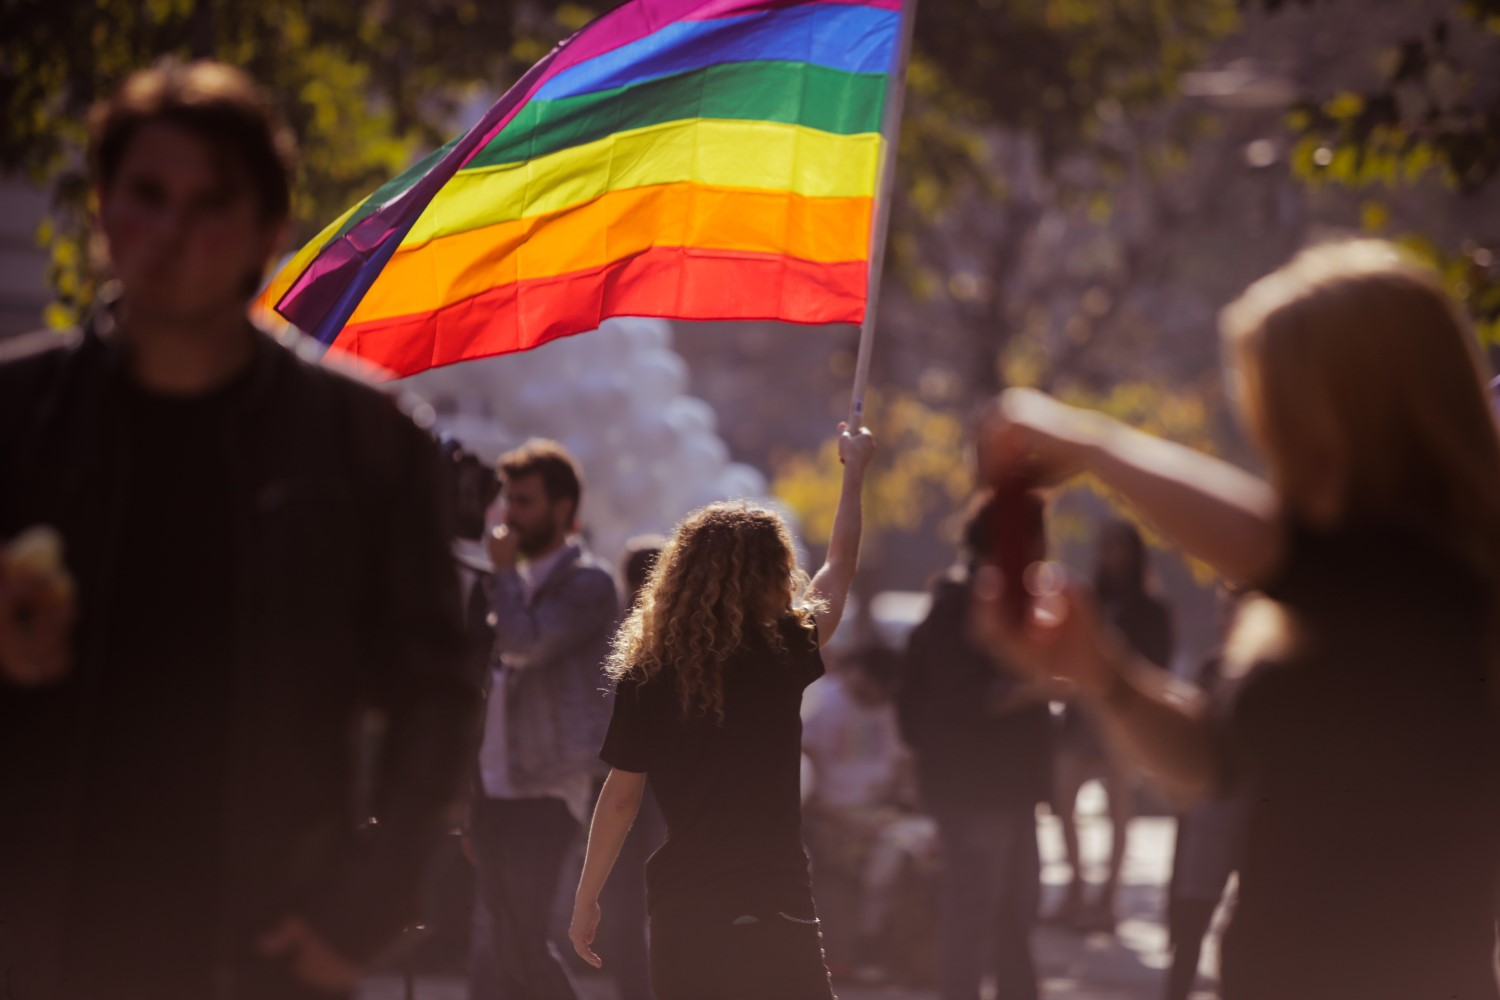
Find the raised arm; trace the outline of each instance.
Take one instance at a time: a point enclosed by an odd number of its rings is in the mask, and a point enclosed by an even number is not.
[[[576,895],[569,936],[579,956],[596,968],[602,967],[602,960],[591,948],[600,918],[599,897],[638,812],[646,781],[647,774],[613,769],[607,777],[595,808],[589,832],[585,861]]]
[[[1222,460],[1136,430],[1099,413],[1070,407],[1034,390],[1015,389],[1004,392],[983,428],[980,443],[981,474],[990,480],[1006,468],[1030,467],[1049,482],[1088,472],[1120,495],[1184,551],[1206,562],[1232,580],[1251,584],[1269,578],[1282,557],[1283,535],[1279,502],[1266,482]]]
[[[866,469],[874,452],[875,442],[869,430],[861,427],[857,433],[851,433],[846,423],[840,423],[839,456],[843,466],[842,487],[824,564],[815,575],[808,589],[808,600],[814,604],[820,645],[826,645],[839,625],[857,566],[862,530],[862,493]]]

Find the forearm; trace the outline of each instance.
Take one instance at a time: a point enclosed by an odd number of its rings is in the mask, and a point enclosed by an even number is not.
[[[838,628],[857,567],[862,527],[862,504],[863,472],[846,466],[840,500],[836,512],[825,561],[811,582],[808,593],[817,619],[820,644],[826,644]]]
[[[845,466],[840,498],[836,509],[829,543],[826,562],[831,566],[836,566],[851,580],[857,568],[863,525],[862,497],[864,481],[864,471]]]
[[[1220,780],[1217,746],[1202,693],[1196,688],[1132,656],[1122,664],[1110,689],[1089,701],[1103,721],[1110,740],[1165,786],[1174,798],[1193,800],[1211,792]]]
[[[1228,463],[1177,444],[1143,433],[1101,416],[1083,449],[1083,466],[1104,485],[1118,493],[1184,551],[1208,563],[1234,581],[1253,582],[1265,579],[1280,559],[1281,538],[1277,498],[1264,481]]]
[[[617,611],[617,601],[612,582],[604,574],[593,574],[571,583],[566,591],[532,605],[526,604],[519,576],[512,570],[496,575],[490,605],[495,615],[495,651],[507,655],[507,665],[523,668],[546,662],[553,662],[592,641],[613,625]]]
[[[494,615],[495,650],[520,658],[529,657],[535,654],[545,638],[541,622],[533,609],[527,606],[520,577],[513,569],[496,573],[491,594],[491,609]]]
[[[611,773],[597,802],[589,832],[585,861],[576,896],[577,900],[591,903],[596,902],[618,856],[638,811],[642,795],[642,786],[624,787]]]
[[[857,570],[863,523],[862,500],[864,472],[845,466],[840,498],[835,514],[825,561],[814,580],[814,589],[827,600],[841,607]]]
[[[857,566],[863,525],[862,496],[866,468],[873,454],[874,440],[866,428],[853,431],[842,424],[838,448],[843,468],[841,493],[832,526],[825,562],[812,581],[807,594],[809,604],[816,618],[820,645],[826,645],[838,627]]]

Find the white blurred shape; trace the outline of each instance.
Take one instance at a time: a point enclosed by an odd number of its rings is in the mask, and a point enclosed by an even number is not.
[[[586,491],[580,515],[591,547],[608,564],[618,564],[630,536],[669,531],[688,511],[717,500],[741,498],[768,502],[766,477],[749,465],[730,462],[729,450],[717,433],[717,417],[710,403],[686,395],[688,371],[684,362],[671,348],[671,324],[663,320],[624,318],[608,320],[598,331],[550,342],[532,351],[473,361],[426,372],[403,381],[402,386],[427,400],[437,410],[437,431],[457,439],[487,462],[532,436],[556,439],[571,452],[583,471]]]

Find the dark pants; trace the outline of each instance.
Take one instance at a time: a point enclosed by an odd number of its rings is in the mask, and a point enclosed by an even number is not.
[[[771,913],[738,917],[693,917],[651,921],[650,957],[652,985],[659,1000],[833,1000],[830,978],[824,963],[820,928],[816,918]]]
[[[1187,899],[1172,899],[1169,914],[1169,931],[1172,948],[1172,962],[1168,976],[1165,995],[1168,1000],[1187,1000],[1195,983],[1204,939],[1210,928],[1219,903],[1217,899]]]
[[[992,968],[998,979],[997,1000],[1037,1000],[1038,989],[1030,942],[1040,896],[1040,863],[1034,808],[943,807],[932,810],[938,825],[942,856],[940,1000],[978,1000],[984,971]]]
[[[471,958],[470,1000],[576,1000],[575,988],[549,933],[561,868],[580,826],[561,800],[556,798],[506,799],[480,798],[471,812],[471,831],[477,863],[473,946]]]

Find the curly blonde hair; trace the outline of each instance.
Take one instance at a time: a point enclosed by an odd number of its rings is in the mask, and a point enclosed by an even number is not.
[[[616,682],[627,678],[646,683],[665,674],[675,679],[683,717],[714,715],[719,722],[724,721],[723,667],[748,638],[758,635],[777,653],[785,650],[779,622],[790,613],[807,629],[813,629],[813,606],[792,606],[807,577],[797,569],[790,532],[777,513],[744,501],[718,502],[693,512],[680,523],[660,555],[634,607],[616,635],[605,672]]]

